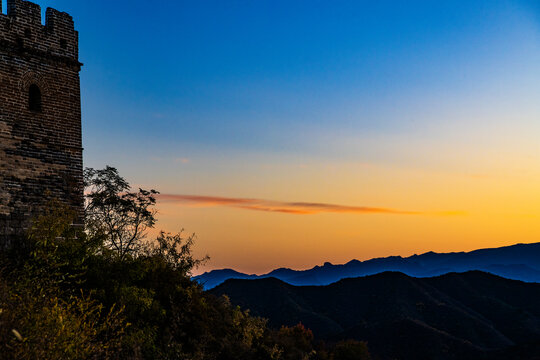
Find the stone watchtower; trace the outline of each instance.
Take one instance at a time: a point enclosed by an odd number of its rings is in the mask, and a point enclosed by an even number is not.
[[[45,26],[41,21],[41,9],[39,5],[24,0],[7,0],[7,15],[3,14],[0,1],[0,243],[4,243],[13,237],[24,233],[34,216],[52,199],[60,200],[83,214],[83,178],[81,127],[80,88],[79,73],[82,65],[78,60],[78,34],[71,16],[50,8],[46,10]]]

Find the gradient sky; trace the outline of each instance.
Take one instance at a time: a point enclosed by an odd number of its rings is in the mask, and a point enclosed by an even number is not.
[[[536,0],[490,1],[233,1],[37,0],[42,7],[51,6],[73,15],[80,34],[80,48],[85,165],[99,168],[112,164],[134,185],[160,190],[158,229],[198,234],[196,254],[209,254],[212,259],[202,270],[231,267],[241,271],[261,273],[277,267],[306,268],[328,261],[336,263],[387,255],[408,255],[430,251],[460,251],[540,240],[540,3]]]

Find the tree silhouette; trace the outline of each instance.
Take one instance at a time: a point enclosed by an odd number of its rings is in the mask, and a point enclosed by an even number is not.
[[[86,231],[92,238],[101,237],[106,248],[121,259],[129,255],[136,255],[141,249],[143,244],[142,240],[146,237],[146,230],[153,227],[156,221],[155,217],[156,211],[153,207],[156,202],[157,191],[140,189],[136,192],[130,192],[131,187],[127,181],[120,176],[116,168],[108,166],[104,169],[98,170],[91,168],[85,169],[84,174],[85,190],[86,188],[85,219]]]

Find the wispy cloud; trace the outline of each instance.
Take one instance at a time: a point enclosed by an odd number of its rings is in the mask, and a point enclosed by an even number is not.
[[[186,164],[190,162],[190,159],[185,157],[179,157],[181,158],[176,158],[173,160],[177,163],[179,163]]]
[[[322,203],[302,202],[285,202],[259,199],[241,198],[235,198],[212,196],[190,195],[160,194],[158,199],[163,202],[176,203],[186,206],[205,207],[223,206],[249,210],[304,215],[326,213],[376,214],[413,215],[458,215],[463,213],[458,211],[432,212],[413,211],[396,209],[365,206],[353,206]]]

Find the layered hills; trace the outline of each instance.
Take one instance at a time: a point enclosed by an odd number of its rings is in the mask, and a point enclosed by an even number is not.
[[[313,331],[316,337],[331,341],[351,338],[366,341],[375,359],[540,359],[540,284],[511,280],[480,271],[471,271],[426,278],[416,278],[397,272],[386,272],[364,277],[348,278],[326,286],[294,286],[272,277],[253,280],[230,279],[210,291],[216,295],[227,295],[232,303],[251,310],[251,314],[268,318],[270,326],[294,325],[300,322]],[[441,254],[425,254],[418,257],[425,259],[424,265],[434,258],[433,263],[441,264]],[[466,254],[454,254],[449,257],[470,256]],[[520,250],[521,246],[511,247],[511,251]]]
[[[214,270],[195,277],[206,289],[210,289],[222,283],[228,279],[245,279],[276,278],[293,285],[327,285],[345,278],[364,276],[380,273],[386,271],[396,271],[415,277],[431,277],[452,272],[463,272],[473,270],[479,270],[501,276],[506,278],[531,282],[540,282],[540,242],[531,244],[520,244],[498,248],[482,249],[469,252],[438,253],[432,252],[406,257],[394,256],[363,261],[353,260],[345,264],[335,265],[327,262],[322,266],[316,266],[307,270],[295,270],[284,268],[277,269],[263,275],[253,275],[241,273],[230,269]]]

